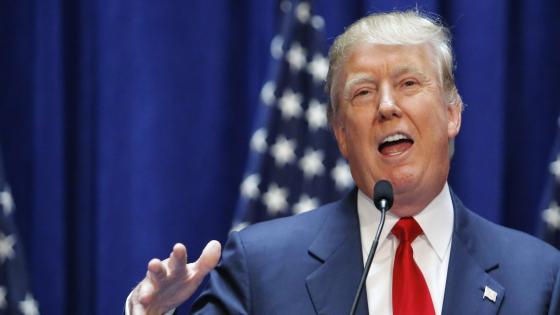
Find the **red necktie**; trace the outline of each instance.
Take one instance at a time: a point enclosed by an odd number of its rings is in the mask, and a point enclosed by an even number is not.
[[[400,219],[391,231],[400,241],[395,257],[393,272],[392,297],[394,315],[435,315],[435,312],[429,290],[421,271],[415,262],[413,256],[413,250],[411,244],[416,237],[424,232],[414,219],[410,217],[406,217]]]

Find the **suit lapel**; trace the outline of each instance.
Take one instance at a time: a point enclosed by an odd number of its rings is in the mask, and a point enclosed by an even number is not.
[[[492,273],[499,269],[499,263],[493,256],[491,252],[486,249],[483,238],[477,230],[477,226],[472,220],[472,215],[452,192],[452,198],[454,206],[454,230],[452,238],[452,245],[448,270],[442,314],[471,314],[484,315],[497,314],[505,294],[505,289],[492,277]]]
[[[320,231],[309,249],[309,254],[322,264],[306,278],[307,289],[317,314],[345,314],[349,312],[363,269],[363,262],[356,203],[356,189],[343,200],[333,206],[331,215],[327,217]],[[364,315],[368,314],[365,290],[360,300],[357,313]]]

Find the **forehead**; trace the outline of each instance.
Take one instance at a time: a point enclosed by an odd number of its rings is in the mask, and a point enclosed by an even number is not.
[[[359,73],[368,73],[375,76],[392,75],[397,75],[401,73],[418,72],[427,76],[436,76],[437,74],[434,54],[428,44],[406,45],[393,45],[364,43],[357,45],[351,49],[347,57],[342,63],[340,69],[344,74]]]

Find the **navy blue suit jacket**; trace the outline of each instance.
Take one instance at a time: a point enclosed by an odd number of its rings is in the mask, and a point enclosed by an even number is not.
[[[356,202],[356,190],[344,199],[304,214],[254,225],[238,233],[233,233],[225,247],[220,265],[211,273],[208,288],[193,305],[193,314],[334,314],[348,314],[363,268],[363,263]],[[476,315],[492,314],[531,315],[543,314],[560,315],[560,254],[557,250],[526,234],[499,226],[480,217],[470,211],[452,194],[454,209],[454,226],[449,266],[444,299],[443,314]],[[497,292],[497,298],[495,302],[483,298],[485,286]],[[368,314],[367,304],[364,293],[359,305],[358,314]]]

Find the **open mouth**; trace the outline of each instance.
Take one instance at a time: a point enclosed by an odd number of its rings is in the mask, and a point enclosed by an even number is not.
[[[381,143],[378,147],[378,151],[382,154],[388,156],[392,156],[400,154],[408,150],[412,146],[414,142],[411,138],[406,135],[401,133],[398,133],[385,137]]]

